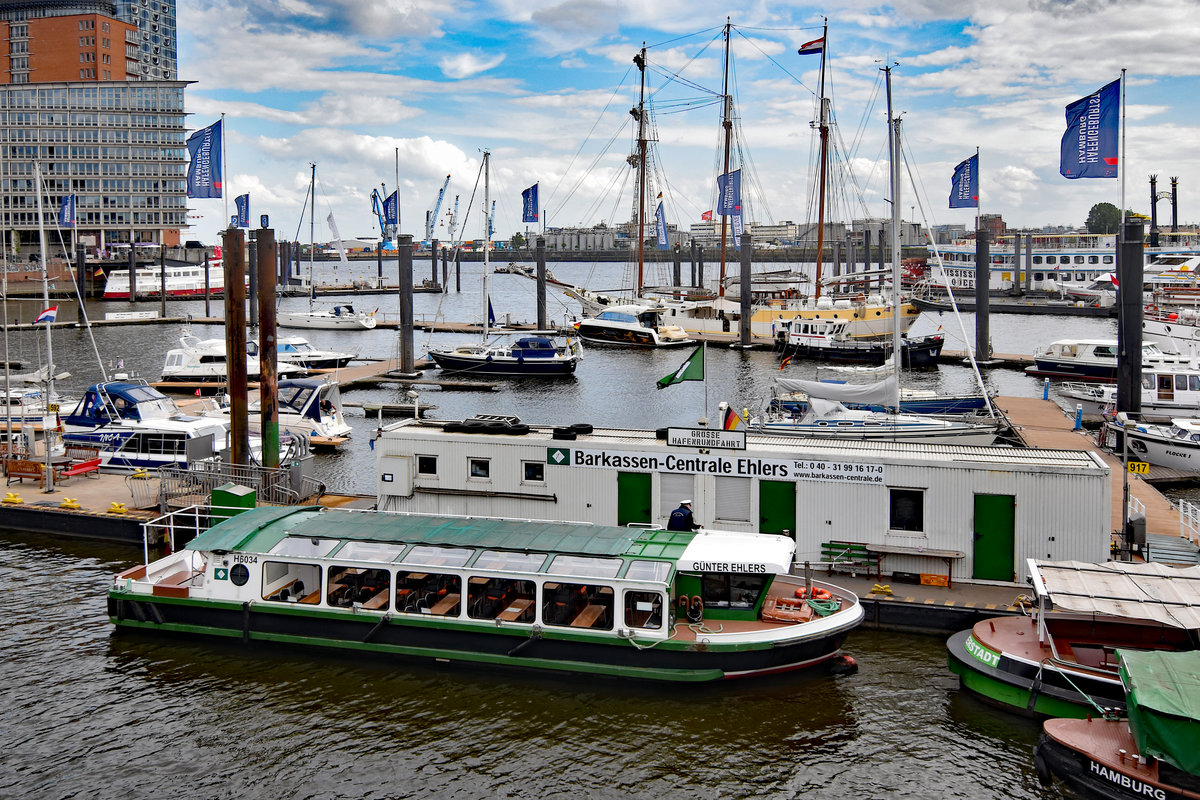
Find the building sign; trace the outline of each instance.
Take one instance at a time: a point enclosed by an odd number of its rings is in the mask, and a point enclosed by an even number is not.
[[[777,480],[839,482],[884,485],[886,477],[886,466],[881,464],[805,459],[764,458],[748,456],[732,456],[704,453],[668,453],[634,452],[558,447],[550,447],[547,451],[548,465],[647,472],[665,472],[736,477],[753,477]]]
[[[727,449],[746,450],[746,435],[744,431],[732,431],[720,429],[700,428],[667,428],[667,444],[671,446],[694,447],[712,449]]]

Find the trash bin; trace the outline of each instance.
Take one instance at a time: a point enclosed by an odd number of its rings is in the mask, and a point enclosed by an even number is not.
[[[216,524],[249,509],[253,509],[256,504],[256,491],[252,488],[231,483],[226,483],[221,486],[214,488],[210,496],[210,504],[211,508],[210,517],[212,524]]]
[[[1126,542],[1133,553],[1144,553],[1146,544],[1146,521],[1144,513],[1137,512],[1131,515],[1127,522],[1125,534]]]

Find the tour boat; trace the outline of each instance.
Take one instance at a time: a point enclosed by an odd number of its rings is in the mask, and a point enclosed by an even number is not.
[[[315,349],[305,338],[298,336],[284,336],[276,338],[276,355],[277,363],[286,363],[305,370],[322,369],[333,369],[346,367],[357,355],[353,353]],[[258,357],[260,353],[258,342],[249,341],[247,345],[247,351],[252,356]]]
[[[539,521],[417,515],[308,507],[259,507],[232,516],[161,559],[116,574],[108,590],[107,613],[118,628],[334,648],[353,654],[371,653],[441,662],[535,669],[639,679],[693,682],[758,676],[820,666],[848,670],[853,662],[839,653],[847,634],[864,619],[857,596],[837,586],[790,574],[795,554],[794,540],[778,535],[703,530],[694,532]]]
[[[599,313],[581,320],[573,325],[582,340],[591,343],[653,348],[673,346],[694,343],[679,326],[662,324],[662,308],[641,304],[624,304],[607,308]]]
[[[172,466],[186,467],[188,462],[212,456],[226,449],[229,430],[229,423],[202,415],[184,414],[173,400],[141,381],[122,380],[98,383],[89,387],[73,411],[63,417],[63,439],[65,446],[98,447],[103,467],[118,470]]]
[[[1143,364],[1141,379],[1141,392],[1140,407],[1142,412],[1163,415],[1193,416],[1200,412],[1200,360],[1184,360],[1179,363]],[[1102,414],[1116,406],[1117,398],[1117,387],[1110,384],[1069,383],[1061,384],[1058,391],[1061,396],[1080,406],[1085,414]]]
[[[1034,754],[1036,772],[1042,785],[1050,786],[1056,776],[1082,796],[1129,800],[1176,800],[1200,798],[1200,654],[1121,650],[1115,652],[1127,701],[1128,716],[1106,715],[1083,719],[1053,719],[1045,721]]]
[[[849,320],[795,318],[782,324],[776,331],[776,343],[784,357],[791,355],[840,363],[884,365],[893,351],[892,343],[885,339],[866,340],[854,339],[847,334]],[[944,337],[938,334],[915,338],[901,337],[901,358],[903,368],[913,368],[936,366],[944,344]]]
[[[1174,306],[1168,307],[1152,304],[1143,308],[1142,330],[1143,340],[1155,343],[1162,351],[1172,354],[1179,354],[1193,357],[1200,356],[1200,310],[1194,307],[1186,307]]]
[[[224,273],[220,255],[201,264],[168,264],[165,268],[165,287],[167,297],[203,297],[206,289],[205,271],[208,271],[207,287],[211,295],[221,295],[224,290]],[[164,280],[160,266],[156,264],[136,267],[136,289],[139,297],[159,297]],[[103,295],[104,299],[115,300],[119,299],[128,300],[130,293],[129,269],[114,269],[107,274]]]
[[[1101,709],[1124,709],[1125,702],[1113,649],[1195,650],[1200,643],[1200,567],[1175,568],[1159,563],[1112,562],[1093,564],[1072,561],[1054,562],[1027,560],[1034,594],[1030,616],[1016,615],[986,619],[948,638],[949,669],[960,677],[962,687],[991,702],[1027,714],[1078,718]]]

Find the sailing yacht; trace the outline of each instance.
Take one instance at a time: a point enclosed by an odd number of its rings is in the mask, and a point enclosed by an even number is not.
[[[582,355],[582,347],[577,340],[572,339],[562,346],[557,345],[546,335],[534,335],[523,337],[510,344],[488,341],[492,316],[489,298],[491,219],[489,188],[490,151],[483,152],[482,172],[484,181],[484,195],[483,334],[480,343],[446,348],[430,348],[429,355],[444,371],[486,376],[565,376],[573,374]]]
[[[312,281],[315,247],[315,176],[316,164],[312,162],[309,192],[310,231],[308,280],[310,288],[307,310],[297,311],[277,310],[277,327],[334,330],[369,330],[377,327],[373,312],[356,311],[351,304],[338,304],[329,309],[314,309],[315,287]]]
[[[868,385],[836,384],[814,381],[789,381],[791,388],[807,393],[808,407],[803,411],[771,404],[761,419],[749,421],[767,432],[778,434],[895,440],[916,440],[929,443],[991,444],[1000,431],[1001,421],[995,418],[953,418],[899,413],[902,403],[899,379],[902,345],[899,321],[897,316],[893,321],[892,343],[892,374],[883,381]],[[899,202],[900,119],[893,117],[890,102],[890,67],[884,67],[888,83],[889,142],[893,253],[899,254]],[[883,402],[887,404],[887,411],[846,408],[844,400],[868,405]],[[892,262],[893,287],[900,287],[900,258],[893,257]]]

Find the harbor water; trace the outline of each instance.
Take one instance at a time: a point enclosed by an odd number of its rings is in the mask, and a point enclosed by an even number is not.
[[[75,798],[494,798],[706,798],[1061,797],[1064,790],[1039,786],[1032,763],[1038,724],[983,705],[958,689],[940,637],[856,630],[846,644],[861,670],[845,677],[792,675],[751,682],[681,687],[412,662],[221,640],[193,641],[115,632],[105,613],[105,592],[113,574],[141,561],[136,548],[0,531],[0,575],[8,602],[0,711],[5,768],[0,774],[0,797]],[[455,420],[478,413],[513,414],[529,422],[650,428],[714,417],[720,400],[754,409],[768,396],[779,362],[772,352],[708,348],[706,380],[655,390],[655,381],[676,368],[690,349],[633,352],[589,346],[574,378],[504,381],[497,393],[421,389],[420,403],[437,405],[431,416]],[[178,343],[178,324],[95,327],[96,351],[82,329],[54,331],[55,362],[70,374],[61,391],[76,397],[106,369],[158,379],[167,350]],[[991,319],[995,352],[1026,353],[1056,338],[1116,336],[1111,319],[996,316]],[[379,421],[352,409],[353,440],[342,452],[318,455],[316,473],[333,491],[375,493],[370,439]],[[462,322],[481,318],[480,264],[463,264],[463,291],[416,297],[416,315]],[[397,332],[290,331],[321,347],[382,359],[396,357]],[[498,317],[534,320],[534,281],[514,275],[492,275],[492,301]],[[622,265],[554,264],[556,277],[606,290],[620,286]],[[947,365],[906,377],[906,383],[950,392],[971,391],[974,378],[968,367]],[[1040,397],[1043,383],[1018,371],[995,369],[983,373],[990,392]],[[913,333],[944,332],[948,349],[965,349],[955,319],[925,313]],[[11,339],[12,357],[37,366],[42,339],[27,331]],[[345,391],[344,400],[402,402],[403,386]],[[550,316],[560,322],[578,314],[578,305],[550,289]],[[395,295],[356,297],[355,306],[395,315]],[[88,303],[88,314],[158,308],[157,303]],[[417,333],[417,356],[432,343],[478,340],[470,335]],[[170,302],[168,313],[202,315],[203,301]],[[812,377],[815,366],[795,363],[786,375]],[[196,326],[200,337],[221,337],[220,326]],[[304,307],[304,298],[286,298],[284,308]],[[31,317],[37,302],[24,301],[21,314]],[[974,320],[965,316],[966,334],[974,337]],[[64,303],[59,320],[74,312]]]

